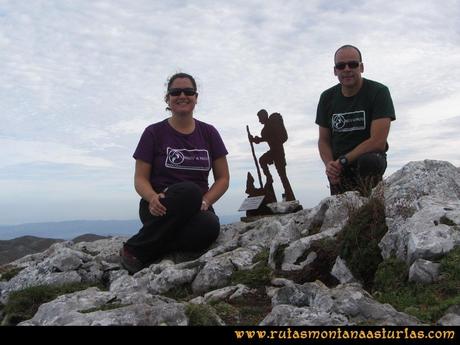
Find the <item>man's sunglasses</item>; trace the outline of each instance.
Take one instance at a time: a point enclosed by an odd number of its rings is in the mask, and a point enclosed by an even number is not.
[[[339,70],[344,70],[347,65],[348,65],[350,69],[354,69],[358,67],[361,63],[357,61],[350,61],[348,62],[342,62],[335,64],[335,68]]]
[[[182,92],[187,96],[193,96],[196,94],[196,90],[193,88],[173,88],[168,90],[168,95],[173,96],[180,96]]]

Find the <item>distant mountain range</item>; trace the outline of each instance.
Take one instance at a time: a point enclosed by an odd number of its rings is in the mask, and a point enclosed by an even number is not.
[[[38,223],[30,223],[15,225],[0,225],[0,240],[8,240],[24,236],[33,236],[45,238],[69,240],[84,234],[92,234],[102,236],[133,236],[140,228],[142,223],[138,220],[76,220],[74,221],[48,222]],[[239,215],[219,216],[222,224],[228,224],[239,220]]]
[[[0,265],[10,262],[29,254],[40,252],[45,250],[52,244],[66,240],[71,240],[75,242],[89,242],[109,236],[132,236],[140,229],[141,225],[140,220],[98,220],[94,221],[84,220],[78,220],[76,221],[48,222],[40,223],[31,223],[16,225],[8,225],[0,226]],[[233,215],[231,216],[220,216],[221,224],[226,224],[238,221],[239,215]]]
[[[20,258],[27,255],[44,251],[50,246],[55,243],[65,241],[61,239],[42,238],[33,236],[22,236],[9,240],[0,240],[0,265],[2,265]],[[91,242],[96,240],[105,238],[106,237],[92,234],[84,234],[72,239],[74,243],[81,242]]]
[[[15,225],[8,225],[0,226],[0,239],[6,240],[24,236],[33,236],[45,238],[70,240],[80,235],[89,233],[104,236],[109,236],[120,235],[129,236],[134,234],[140,229],[141,225],[140,220],[76,220],[74,221],[51,222],[37,223],[30,223]]]

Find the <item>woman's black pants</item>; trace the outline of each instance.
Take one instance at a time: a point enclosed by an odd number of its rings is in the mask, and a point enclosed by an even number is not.
[[[140,203],[139,213],[143,226],[136,235],[132,236],[125,244],[126,248],[144,264],[150,263],[161,258],[168,253],[176,251],[193,252],[207,249],[216,239],[220,230],[219,220],[212,209],[205,211],[200,211],[202,200],[202,191],[194,182],[181,182],[166,188],[165,197],[160,200],[167,210],[164,216],[154,216],[149,212],[149,203],[142,199]]]

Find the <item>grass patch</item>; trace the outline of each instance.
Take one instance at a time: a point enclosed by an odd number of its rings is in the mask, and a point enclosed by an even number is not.
[[[251,288],[262,287],[270,284],[272,274],[272,270],[266,265],[258,264],[253,269],[247,270],[242,270],[236,271],[232,274],[231,279],[231,285],[243,284]]]
[[[256,296],[249,296],[245,299],[233,305],[239,309],[240,313],[240,318],[239,325],[256,325],[260,323],[266,316],[271,310],[271,300],[263,293],[260,290]]]
[[[309,227],[307,231],[308,235],[313,235],[319,233],[323,224],[323,221],[317,220],[313,220]]]
[[[215,326],[220,325],[216,316],[217,314],[214,308],[207,304],[187,304],[185,313],[189,319],[189,326]]]
[[[244,296],[239,297],[230,301],[222,301],[211,303],[215,309],[220,318],[224,321],[226,325],[257,325],[262,321],[271,310],[271,299],[266,295],[264,286],[253,290],[252,292]]]
[[[211,303],[219,316],[227,325],[256,325],[271,311],[271,301],[265,292],[265,287],[269,285],[274,274],[268,265],[269,251],[264,249],[253,258],[254,267],[248,270],[235,271],[230,278],[232,285],[243,284],[252,289],[251,293],[228,301],[222,301]]]
[[[264,250],[254,256],[253,261],[255,264],[251,269],[234,271],[230,279],[232,285],[243,284],[251,288],[261,288],[269,285],[273,275],[272,269],[268,266],[268,262],[269,254],[268,250]]]
[[[115,303],[110,301],[97,307],[87,309],[78,311],[79,312],[84,314],[91,313],[97,311],[105,311],[117,309],[123,307],[130,305],[128,304],[124,304],[117,302]]]
[[[214,308],[216,312],[226,325],[236,325],[240,324],[241,320],[240,310],[236,307],[229,303],[222,301],[220,301],[216,303],[210,303]]]
[[[363,283],[363,287],[367,290],[371,290],[374,280],[374,276],[378,266],[383,260],[380,254],[380,249],[377,245],[388,230],[385,221],[385,209],[383,201],[379,198],[372,198],[364,205],[355,212],[351,214],[347,223],[343,230],[338,237],[338,241],[341,242],[340,255],[346,262],[353,275]]]
[[[41,304],[49,302],[61,295],[83,290],[95,285],[94,284],[80,283],[75,283],[73,284],[67,284],[60,286],[52,286],[44,285],[36,286],[13,292],[9,296],[8,301],[4,308],[5,316],[2,324],[7,325],[15,325],[25,320],[31,319],[35,314]]]
[[[408,272],[408,268],[405,263],[394,259],[384,261],[379,267],[376,273],[376,278],[374,286],[374,296],[380,303],[388,303],[392,305],[398,310],[410,314],[427,323],[434,323],[443,315],[450,306],[460,304],[460,247],[457,247],[440,260],[440,276],[437,282],[430,284],[421,284],[407,281]]]
[[[311,282],[316,280],[320,280],[328,287],[336,286],[338,284],[338,280],[330,274],[332,268],[334,264],[339,251],[339,244],[335,238],[327,237],[314,242],[294,263],[298,265],[307,259],[308,255],[315,251],[317,257],[309,264],[298,270],[284,271],[279,270],[275,273],[282,277],[293,281],[298,284],[303,284],[306,282]]]
[[[456,226],[457,224],[446,216],[445,215],[441,217],[439,222],[441,223],[439,224],[444,224],[450,226]]]
[[[26,267],[18,267],[16,268],[9,269],[1,273],[0,281],[8,281],[12,279],[14,277],[21,271]]]
[[[193,298],[195,297],[195,296],[192,290],[191,285],[192,284],[188,283],[180,286],[175,287],[162,294],[163,296],[179,301],[188,301]]]
[[[253,258],[252,262],[254,263],[261,262],[268,263],[269,255],[269,250],[267,249],[263,249],[263,250],[256,254]]]
[[[280,269],[284,260],[284,252],[285,250],[288,246],[288,244],[281,244],[283,245],[278,245],[273,254],[273,259],[275,266],[276,269]]]
[[[252,261],[256,263],[251,269],[234,271],[230,279],[232,285],[243,284],[251,288],[255,288],[264,287],[270,284],[273,274],[272,270],[268,265],[269,253],[267,249],[255,255]]]

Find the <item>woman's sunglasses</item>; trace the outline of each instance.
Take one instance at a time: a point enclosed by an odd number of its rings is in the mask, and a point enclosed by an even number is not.
[[[173,88],[168,90],[168,95],[173,96],[180,96],[182,92],[187,96],[193,96],[196,94],[196,90],[192,88]]]
[[[343,70],[348,65],[350,69],[354,69],[358,67],[360,64],[360,62],[356,61],[350,61],[348,62],[342,62],[335,64],[335,68],[339,70]]]

